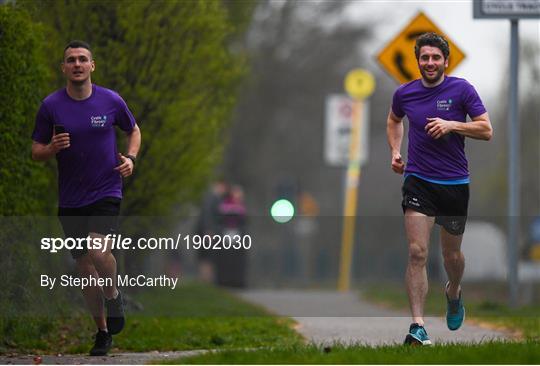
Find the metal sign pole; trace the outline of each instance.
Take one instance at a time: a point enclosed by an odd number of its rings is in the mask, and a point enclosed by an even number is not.
[[[507,19],[511,20],[510,49],[510,88],[508,116],[508,228],[507,245],[509,304],[512,308],[518,305],[519,286],[518,265],[518,256],[520,225],[520,201],[521,197],[520,188],[520,132],[518,94],[519,41],[518,25],[519,19],[540,19],[540,0],[473,0],[473,14],[475,19]]]
[[[363,111],[366,107],[366,103],[365,99],[371,95],[375,88],[375,80],[373,76],[369,71],[362,69],[354,69],[347,74],[344,85],[347,92],[353,99],[352,118],[352,128],[349,147],[349,159],[347,172],[345,202],[344,209],[342,243],[339,269],[338,286],[338,291],[343,292],[349,291],[350,287],[350,283],[354,237],[354,232],[356,217],[356,209],[358,197],[358,188],[361,170],[361,161],[362,125],[368,122],[363,119]]]
[[[519,242],[520,194],[520,156],[519,152],[520,142],[520,133],[518,97],[518,80],[519,46],[518,19],[511,19],[510,56],[510,96],[508,132],[509,153],[508,168],[509,201],[508,222],[509,227],[508,236],[508,272],[510,303],[510,307],[517,307],[518,303],[518,265],[517,250]]]
[[[363,100],[356,100],[353,102],[352,121],[352,129],[350,145],[349,165],[347,170],[346,187],[343,228],[338,283],[338,290],[341,292],[347,292],[350,288],[350,282],[354,235],[355,227],[358,190],[359,182],[361,171],[359,155],[360,149],[360,135],[362,128],[362,116]]]

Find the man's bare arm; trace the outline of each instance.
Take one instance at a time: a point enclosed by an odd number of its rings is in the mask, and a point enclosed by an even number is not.
[[[404,131],[402,120],[403,119],[398,117],[390,110],[388,115],[387,122],[387,136],[388,142],[391,152],[391,166],[393,171],[399,174],[403,174],[405,164],[402,159],[400,152]]]
[[[473,118],[471,122],[466,123],[455,121],[449,121],[438,118],[427,118],[428,122],[425,128],[428,134],[435,139],[437,139],[451,132],[454,132],[470,138],[485,140],[491,140],[493,132],[488,113],[485,113]]]
[[[136,157],[139,151],[141,143],[141,133],[139,128],[137,124],[135,124],[135,126],[132,131],[128,134],[126,135],[127,139],[127,153],[128,155],[132,155]]]
[[[492,137],[493,131],[489,116],[487,112],[483,114],[473,118],[471,122],[465,123],[456,123],[454,130],[454,132],[461,134],[467,137],[489,141]]]
[[[45,161],[53,157],[61,150],[70,147],[70,138],[68,133],[61,133],[53,136],[49,144],[44,144],[33,140],[31,151],[32,151],[32,159],[38,161]]]
[[[141,133],[137,123],[134,128],[130,132],[126,134],[127,142],[127,151],[126,155],[130,155],[136,157],[139,151],[141,143]],[[134,164],[132,160],[121,154],[119,154],[119,158],[122,163],[114,169],[119,171],[122,176],[126,177],[130,176],[133,172]]]

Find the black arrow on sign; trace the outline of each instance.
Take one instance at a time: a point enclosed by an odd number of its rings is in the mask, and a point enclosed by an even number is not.
[[[412,32],[407,34],[406,37],[409,40],[414,40],[424,33],[428,33],[429,31],[430,30],[426,30],[424,31],[418,31]]]
[[[412,75],[405,69],[404,64],[404,57],[401,51],[396,51],[394,54],[394,63],[396,67],[401,74],[405,79],[409,81],[412,80]]]
[[[413,75],[407,70],[406,69],[404,64],[405,58],[402,52],[400,51],[395,51],[393,59],[394,63],[396,67],[403,77],[404,78],[409,81],[413,79]],[[412,40],[429,31],[416,31],[414,32],[408,33],[406,36],[407,40]]]

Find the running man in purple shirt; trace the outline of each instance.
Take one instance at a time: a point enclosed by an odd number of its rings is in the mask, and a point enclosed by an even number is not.
[[[406,344],[428,345],[432,344],[424,327],[424,305],[428,287],[426,267],[430,234],[435,223],[441,226],[441,242],[445,269],[449,278],[445,288],[447,300],[447,325],[450,330],[457,330],[461,325],[465,316],[460,284],[464,269],[464,256],[460,249],[467,216],[469,193],[469,176],[468,165],[464,150],[465,137],[490,141],[492,134],[492,128],[488,114],[473,86],[463,79],[447,76],[443,73],[448,66],[449,46],[444,38],[434,33],[425,33],[416,40],[415,51],[421,78],[402,85],[395,91],[387,122],[387,135],[391,153],[391,167],[394,172],[405,175],[402,206],[404,212],[409,254],[406,275],[406,284],[413,321],[405,340]],[[409,122],[408,143],[408,162],[404,162],[401,156],[401,146],[404,130],[402,120],[406,115]],[[471,120],[467,122],[467,114]]]
[[[32,159],[44,162],[53,157],[57,159],[59,188],[59,204],[58,215],[66,237],[77,238],[89,237],[95,242],[104,242],[105,235],[116,233],[122,193],[122,178],[132,174],[141,142],[141,134],[133,116],[123,99],[114,91],[92,84],[91,77],[95,65],[89,45],[81,41],[72,41],[65,47],[62,65],[62,71],[67,79],[67,86],[51,94],[44,99],[37,114],[32,139]],[[106,249],[74,248],[71,252],[81,277],[109,279],[104,286],[88,286],[82,292],[93,316],[98,329],[91,355],[106,355],[112,344],[112,335],[121,332],[125,323],[122,297],[116,285],[117,265],[109,244]],[[124,131],[127,138],[127,151],[124,155],[117,151],[115,125]]]

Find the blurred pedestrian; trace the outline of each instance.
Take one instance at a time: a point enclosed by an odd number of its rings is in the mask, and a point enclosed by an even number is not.
[[[219,209],[221,232],[225,235],[233,236],[236,235],[241,235],[245,232],[246,218],[246,209],[244,201],[244,193],[242,188],[237,185],[233,185],[220,204]]]
[[[416,39],[415,52],[421,78],[402,85],[395,91],[387,122],[387,134],[391,152],[391,167],[394,172],[405,175],[402,191],[403,195],[402,206],[404,212],[409,254],[406,275],[406,282],[413,322],[405,339],[406,344],[428,345],[432,344],[424,327],[424,303],[428,288],[426,265],[429,239],[434,222],[441,226],[441,242],[445,269],[449,278],[445,288],[447,303],[446,319],[449,330],[456,330],[461,326],[465,314],[460,285],[464,269],[464,258],[461,248],[462,236],[466,225],[469,195],[469,176],[468,165],[464,150],[465,137],[489,141],[492,135],[492,128],[488,114],[474,87],[463,79],[444,75],[449,59],[449,46],[444,38],[434,33],[426,33]],[[409,121],[408,146],[408,163],[402,159],[400,150],[404,131],[402,120],[406,115]],[[472,120],[467,123],[467,114]]]
[[[205,235],[212,237],[220,233],[219,212],[219,207],[228,190],[228,185],[224,180],[218,179],[213,183],[209,192],[205,195],[197,222],[195,231],[200,237],[202,242]],[[215,255],[212,249],[199,248],[197,252],[198,269],[199,277],[203,282],[210,283],[215,283]]]
[[[44,99],[37,114],[33,133],[32,159],[42,161],[55,157],[57,161],[59,189],[58,215],[66,237],[75,238],[91,237],[92,241],[104,243],[105,235],[116,233],[122,193],[122,178],[132,175],[141,140],[141,133],[132,114],[123,99],[114,91],[92,84],[91,75],[95,68],[92,52],[89,45],[82,41],[72,41],[65,47],[61,68],[67,79],[67,86],[51,94]],[[98,329],[90,356],[106,355],[111,348],[113,335],[119,333],[124,327],[124,313],[122,297],[117,287],[117,269],[116,260],[111,251],[111,245],[107,245],[105,250],[92,248],[72,249],[71,254],[81,277],[106,278],[112,285],[85,287],[83,293]],[[126,133],[127,149],[125,155],[117,152],[115,125]],[[105,297],[106,318],[103,299]]]
[[[247,252],[243,249],[226,248],[227,244],[237,240],[241,240],[246,230],[246,209],[244,201],[244,193],[242,188],[238,185],[233,185],[225,195],[219,206],[220,230],[222,241],[222,250],[216,252],[216,283],[221,286],[242,288],[246,286],[246,266]]]

